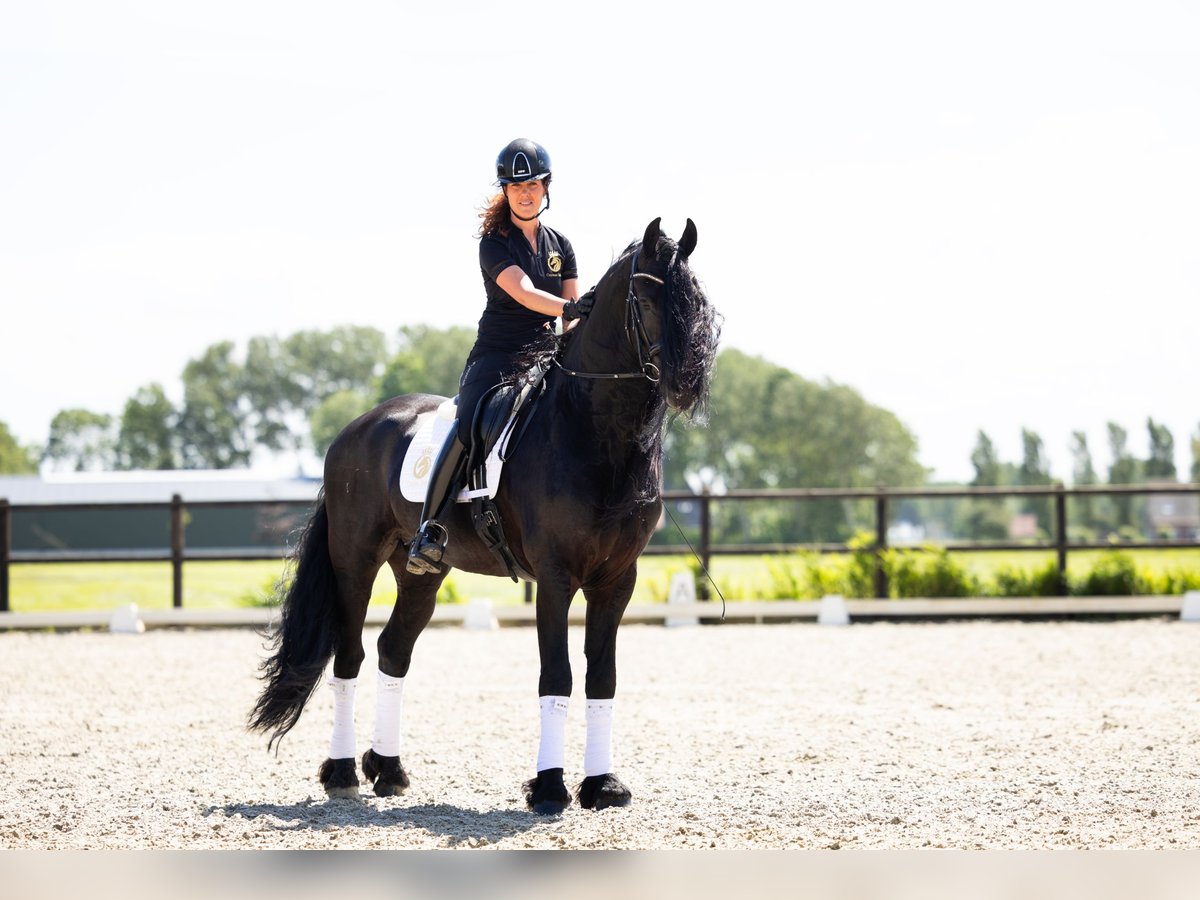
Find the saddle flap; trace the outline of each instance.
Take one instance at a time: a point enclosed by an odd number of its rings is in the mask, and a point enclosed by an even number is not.
[[[472,430],[473,445],[471,458],[473,463],[487,456],[506,432],[511,433],[536,404],[528,401],[539,396],[548,368],[543,366],[538,366],[528,372],[521,382],[495,386],[482,396],[473,417]]]

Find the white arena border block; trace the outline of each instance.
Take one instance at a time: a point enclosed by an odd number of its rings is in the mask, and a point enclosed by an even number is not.
[[[817,619],[818,625],[839,626],[845,626],[850,624],[850,617],[843,595],[826,595],[821,600]]]
[[[109,621],[109,629],[112,633],[135,634],[145,633],[146,627],[140,617],[137,603],[130,603],[114,608]]]
[[[470,630],[498,630],[499,624],[494,611],[494,606],[491,600],[487,598],[479,598],[470,601],[466,606],[463,615],[463,628]]]
[[[1181,621],[1200,621],[1200,591],[1189,591],[1184,594],[1180,614]]]

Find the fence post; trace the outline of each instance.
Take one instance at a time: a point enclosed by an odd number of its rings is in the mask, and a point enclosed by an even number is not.
[[[886,599],[888,595],[888,586],[883,555],[887,548],[888,501],[885,494],[881,493],[876,496],[876,529],[875,552],[875,590],[877,598]]]
[[[1067,556],[1067,515],[1066,496],[1062,482],[1057,482],[1055,490],[1055,504],[1057,564],[1059,575],[1059,595],[1066,595]]]
[[[701,577],[697,579],[697,600],[706,601],[710,600],[708,579],[702,574],[711,570],[711,513],[710,509],[711,495],[711,486],[707,482],[702,485],[701,493],[699,497],[700,507],[700,546],[699,550],[701,563],[703,570]]]
[[[8,499],[0,499],[0,612],[6,612],[10,611],[9,577],[11,553],[11,507]]]
[[[173,608],[182,608],[183,592],[184,523],[182,498],[180,494],[173,494],[171,502],[171,551],[173,582]]]

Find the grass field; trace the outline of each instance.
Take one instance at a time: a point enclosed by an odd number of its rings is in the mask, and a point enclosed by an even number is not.
[[[171,604],[171,568],[166,562],[138,563],[18,564],[11,567],[10,605],[13,612],[103,610],[131,602],[144,609],[168,608]],[[284,569],[282,562],[194,562],[184,564],[184,606],[192,608],[227,608],[262,604]],[[755,598],[770,584],[766,557],[718,557],[713,561],[712,574],[729,601]],[[488,598],[498,604],[522,603],[525,585],[498,578],[453,572],[442,592],[441,602]],[[663,602],[671,575],[688,567],[683,557],[647,557],[642,560],[634,602]],[[1030,569],[1054,559],[1052,552],[1016,552],[954,553],[954,558],[985,579],[1006,565]],[[1200,549],[1127,551],[1137,564],[1157,572],[1180,569],[1200,571]],[[385,566],[375,583],[372,604],[392,604],[396,592],[390,571]],[[1102,551],[1079,551],[1069,556],[1069,572],[1080,576],[1092,566]]]

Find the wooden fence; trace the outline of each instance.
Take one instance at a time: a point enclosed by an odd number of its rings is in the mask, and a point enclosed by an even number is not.
[[[13,563],[167,561],[171,562],[173,607],[183,606],[183,572],[186,561],[211,560],[280,560],[290,551],[284,546],[206,549],[186,547],[186,520],[187,510],[247,507],[311,507],[311,501],[186,501],[176,493],[170,502],[34,504],[15,505],[0,497],[0,613],[9,611],[10,568]],[[852,549],[845,543],[801,544],[713,544],[712,539],[712,509],[717,504],[757,501],[792,502],[871,500],[874,505],[874,551],[887,550],[891,505],[896,500],[1029,497],[1053,498],[1054,513],[1054,537],[1048,541],[947,542],[940,545],[951,551],[1055,551],[1059,571],[1065,574],[1069,551],[1112,548],[1109,542],[1068,542],[1068,499],[1073,497],[1134,495],[1139,496],[1200,495],[1200,484],[1161,484],[1153,485],[1095,486],[1066,488],[1061,485],[1037,487],[913,488],[843,489],[821,488],[731,491],[724,493],[665,491],[663,497],[666,502],[688,501],[699,504],[699,534],[697,544],[651,544],[646,555],[697,555],[707,571],[714,556],[786,554],[804,550],[826,553],[845,553]],[[164,510],[169,517],[169,547],[119,550],[12,550],[13,514],[28,511],[156,510]],[[1185,539],[1121,542],[1123,549],[1200,548],[1200,535]],[[875,584],[877,598],[886,598],[889,592],[881,557],[876,555]],[[702,578],[698,584],[698,597],[708,599],[707,584]],[[526,585],[526,602],[532,599],[531,589]]]

